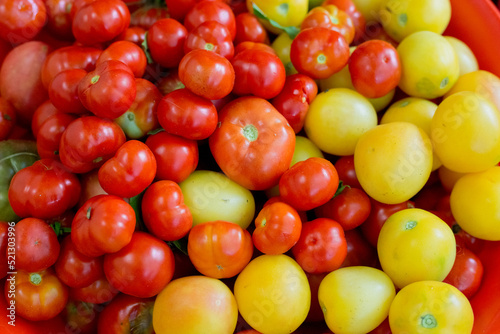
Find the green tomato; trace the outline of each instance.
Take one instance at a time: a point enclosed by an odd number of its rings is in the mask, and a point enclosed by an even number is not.
[[[234,223],[239,225],[245,230],[253,220],[255,213],[255,201],[253,195],[250,191],[231,180],[223,174],[218,172],[205,170],[197,170],[192,173],[183,181],[179,185],[182,191],[185,203],[191,211],[193,218],[193,226],[206,222],[218,220],[222,220]]]
[[[363,333],[367,333],[374,329],[387,318],[390,306],[396,294],[394,285],[389,276],[382,271],[376,268],[361,266],[352,266],[338,269],[330,273],[324,277],[320,284],[318,292],[318,299],[326,321],[327,325],[331,331],[337,334]]]

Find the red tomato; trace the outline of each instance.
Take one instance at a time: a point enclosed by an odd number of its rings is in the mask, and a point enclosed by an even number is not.
[[[215,100],[220,99],[228,95],[233,89],[235,82],[235,72],[230,62],[224,57],[214,52],[202,49],[196,49],[187,53],[182,59],[179,64],[178,74],[181,81],[186,87],[194,93],[210,100]],[[216,2],[214,1],[206,1],[209,2]]]
[[[319,217],[329,218],[335,220],[341,224],[344,230],[350,230],[362,224],[369,216],[371,209],[371,204],[369,196],[360,188],[346,187],[338,194],[326,203],[323,205],[315,209],[315,213]]]
[[[47,269],[53,265],[58,258],[60,250],[59,242],[53,229],[43,220],[36,218],[26,218],[19,221],[15,227],[15,255],[16,259],[15,264],[17,270],[23,270],[29,272],[35,272]]]
[[[116,152],[115,156],[107,161],[100,167],[98,175],[99,182],[104,190],[108,193],[120,197],[130,198],[138,195],[148,187],[154,180],[156,173],[156,160],[153,154],[147,145],[140,141],[136,140],[129,140],[124,143]]]
[[[9,135],[12,131],[16,123],[17,115],[15,110],[11,104],[4,98],[0,96],[0,140],[6,140]]]
[[[179,77],[177,69],[171,69],[166,75],[158,80],[156,84],[163,95],[165,95],[173,91],[178,89],[185,88],[185,86],[181,81]]]
[[[99,182],[98,177],[98,168],[87,173],[80,175],[80,178],[82,189],[78,203],[76,208],[80,208],[89,199],[94,196],[102,194],[107,194],[102,188]]]
[[[147,63],[147,59],[145,54],[142,48],[132,42],[126,41],[116,41],[107,47],[101,54],[97,60],[96,65],[98,65],[108,60],[118,60],[124,63],[131,69],[133,73],[136,78],[141,78],[144,74],[146,67]]]
[[[250,260],[253,253],[253,247],[252,238],[249,232],[238,225],[234,223],[219,220],[196,225],[190,231],[187,244],[189,258],[197,270],[204,275],[215,278],[228,278],[233,277],[240,273]]]
[[[33,39],[42,29],[46,22],[47,16],[46,6],[42,0],[19,0],[17,1],[4,1],[0,7],[0,37],[7,41],[13,45],[24,43]]]
[[[16,306],[16,314],[28,320],[33,321],[47,320],[56,317],[64,308],[68,299],[68,288],[62,284],[51,268],[45,270],[30,273],[23,270],[18,270],[16,274],[9,275],[5,283],[4,293],[8,303],[14,302]]]
[[[181,182],[185,179],[195,170],[198,165],[199,157],[198,145],[196,141],[177,136],[161,131],[148,137],[145,144],[152,150],[157,162],[157,171],[156,178],[159,180],[171,180],[177,183]]]
[[[231,62],[235,72],[235,80],[233,93],[240,96],[251,94],[266,99],[270,99],[278,95],[281,91],[285,83],[286,71],[284,66],[279,57],[268,52],[256,49],[247,49],[236,54]]]
[[[119,36],[118,36],[116,40],[120,40],[127,41],[134,43],[139,46],[141,46],[145,39],[146,31],[147,33],[146,29],[136,26],[130,26]]]
[[[188,33],[185,27],[177,21],[171,18],[157,20],[149,29],[146,38],[148,49],[153,60],[160,65],[167,68],[176,68],[184,55],[184,44]]]
[[[66,40],[73,40],[74,38],[72,31],[72,20],[69,8],[71,8],[73,4],[74,0],[45,0],[45,4],[47,12],[47,27],[49,32],[59,38]]]
[[[93,45],[104,42],[110,41],[121,34],[130,25],[130,13],[125,3],[120,0],[97,0],[86,4],[81,7],[75,12],[72,23],[72,30],[75,37],[78,42],[84,45]]]
[[[349,46],[344,37],[339,33],[333,30],[322,27],[314,27],[301,30],[291,43],[290,54],[291,61],[293,65],[298,72],[309,76],[314,79],[326,79],[343,68],[347,63],[349,59]]]
[[[313,209],[328,202],[336,193],[339,183],[338,175],[333,163],[323,158],[313,157],[306,160],[298,162],[289,168],[281,177],[279,181],[279,189],[281,198],[287,203],[294,207],[295,209],[305,211]]]
[[[366,23],[365,18],[361,12],[356,8],[355,1],[351,0],[326,0],[322,2],[322,6],[335,5],[338,9],[343,11],[349,15],[352,20],[355,30],[354,42],[358,43],[357,42],[364,36]]]
[[[259,42],[246,41],[239,43],[235,48],[235,55],[240,53],[241,52],[250,49],[264,51],[269,53],[273,55],[277,55],[275,50],[268,44],[263,43]]]
[[[154,332],[151,319],[152,310],[154,303],[154,298],[140,298],[124,294],[119,294],[108,304],[103,308],[99,315],[97,333],[118,334],[128,333],[136,329],[139,323],[142,334],[153,334]]]
[[[169,283],[173,276],[175,265],[173,254],[171,250],[165,242],[147,233],[141,232],[135,232],[132,237],[130,243],[117,252],[105,255],[104,260],[104,271],[107,278],[113,287],[126,294],[137,297],[144,298],[152,297],[156,295]]]
[[[211,20],[213,21],[206,21],[200,24],[188,33],[184,46],[184,53],[187,53],[192,50],[197,49],[203,49],[215,52],[228,59],[232,58],[234,54],[234,49],[232,37],[227,27],[221,23]]]
[[[248,41],[252,42],[269,44],[269,39],[268,32],[258,19],[252,14],[248,12],[244,12],[239,14],[235,16],[236,35],[234,39],[234,44],[237,45],[243,42]]]
[[[78,95],[78,86],[81,80],[86,76],[87,72],[82,69],[68,69],[57,74],[50,83],[48,87],[48,92],[50,100],[55,107],[62,112],[74,114],[83,114],[88,112],[82,104]]]
[[[349,230],[345,231],[345,237],[347,245],[347,254],[341,266],[341,267],[354,266],[369,266],[378,268],[380,267],[377,253],[376,248],[371,245],[366,239],[361,232],[359,228]]]
[[[37,152],[41,158],[48,158],[60,161],[59,153],[60,145],[60,141],[63,133],[69,124],[74,121],[77,117],[76,115],[69,114],[58,112],[49,117],[43,122],[38,130],[36,139],[37,145]]]
[[[88,73],[80,82],[78,88],[78,93],[80,100],[85,108],[89,110],[97,116],[104,118],[109,118],[113,119],[122,115],[130,108],[136,97],[136,89],[134,73],[126,64],[118,60],[113,60],[104,61],[96,65],[95,70]]]
[[[193,219],[190,210],[184,203],[184,198],[181,190],[177,183],[167,180],[162,180],[154,183],[145,191],[141,204],[143,220],[149,232],[162,240],[173,241],[180,239],[188,234],[193,224]]]
[[[235,39],[236,33],[236,26],[234,13],[230,7],[225,3],[221,1],[199,1],[189,10],[184,18],[183,22],[188,32],[189,32],[196,28],[201,23],[214,20],[226,26],[230,33],[232,41]]]
[[[296,74],[288,75],[283,88],[279,94],[270,101],[276,109],[286,118],[296,134],[302,130],[307,112],[309,108],[309,104],[313,101],[317,94],[318,90],[316,82],[308,76],[296,73]]]
[[[273,255],[285,253],[293,247],[299,239],[302,227],[302,222],[300,216],[294,208],[283,202],[274,202],[262,208],[255,219],[255,229],[252,235],[252,239],[255,246],[258,250],[265,254],[269,254]]]
[[[399,83],[401,75],[401,65],[397,51],[390,43],[380,40],[371,40],[358,45],[349,58],[349,62],[348,66],[354,88],[360,93],[366,97],[371,98],[378,98],[384,96],[397,87]]]
[[[47,100],[39,106],[35,111],[31,120],[31,130],[35,138],[37,137],[39,129],[45,121],[57,114],[61,112],[53,106],[50,100]]]
[[[169,133],[193,140],[200,140],[208,138],[215,130],[217,125],[218,119],[217,111],[214,105],[210,100],[192,93],[189,89],[183,88],[174,91],[164,96],[158,105],[157,114],[160,125]]]
[[[144,4],[138,8],[131,13],[130,24],[132,26],[138,26],[142,28],[147,30],[156,22],[161,19],[168,18],[170,17],[169,10],[171,8],[161,7],[155,4]]]
[[[457,247],[456,259],[450,272],[443,281],[454,286],[462,292],[469,299],[475,294],[480,287],[483,275],[483,266],[479,257],[470,250],[458,244]]]
[[[94,304],[101,304],[106,303],[112,300],[119,292],[116,288],[113,287],[104,275],[102,276],[89,285],[85,287],[79,288],[70,288],[70,295],[72,299]]]
[[[52,218],[61,215],[67,210],[75,206],[80,195],[81,187],[80,183],[77,177],[71,173],[58,161],[51,159],[42,159],[37,161],[31,166],[22,169],[14,175],[11,181],[8,193],[9,201],[15,213],[21,217],[34,217],[43,219]]]
[[[98,195],[88,199],[85,203],[76,213],[72,223],[71,237],[76,249],[81,253],[89,257],[97,257],[107,253],[113,253],[119,251],[129,243],[135,230],[136,218],[133,208],[121,198],[111,195]]]
[[[251,190],[262,190],[267,189],[277,184],[282,174],[289,168],[295,147],[295,134],[285,118],[267,101],[261,98],[249,96],[236,99],[228,103],[219,114],[219,120],[220,124],[209,139],[210,150],[218,165],[227,176],[244,187]]]
[[[105,119],[94,116],[85,116],[77,119],[68,125],[61,138],[60,145],[60,157],[61,161],[67,168],[76,173],[85,173],[97,168],[113,156],[118,149],[126,140],[123,130],[115,123],[110,120]]]
[[[300,28],[302,30],[315,27],[324,27],[339,32],[345,38],[347,43],[349,44],[353,41],[355,34],[355,28],[352,19],[347,13],[333,5],[321,4],[323,5],[312,8],[308,13],[302,22]]]
[[[91,284],[103,275],[103,257],[90,257],[85,255],[78,251],[74,243],[70,234],[62,239],[60,255],[55,263],[54,268],[57,276],[67,286],[75,288],[82,288]]]
[[[318,218],[311,221],[304,223],[302,227],[302,232],[296,245],[292,248],[292,252],[297,262],[303,270],[309,273],[316,274],[330,272],[340,267],[346,257],[347,251],[347,245],[343,229],[336,221],[326,218]]]
[[[344,185],[353,187],[358,188],[362,188],[357,178],[354,166],[354,159],[353,154],[349,156],[342,156],[336,161],[334,165],[337,171],[339,176],[339,180],[341,180]]]

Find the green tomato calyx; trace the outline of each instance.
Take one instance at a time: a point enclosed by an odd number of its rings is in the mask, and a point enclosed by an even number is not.
[[[256,127],[254,125],[250,124],[245,126],[242,131],[244,137],[251,142],[257,140],[258,136],[258,131]]]
[[[40,285],[42,281],[42,276],[38,273],[30,273],[29,275],[29,279],[32,284],[36,285]]]
[[[417,223],[416,221],[410,221],[406,223],[405,226],[405,230],[410,230],[416,227]]]
[[[92,83],[90,84],[94,84],[98,82],[100,78],[100,76],[98,75],[94,75],[96,76],[92,77],[90,82]]]
[[[421,326],[425,328],[429,329],[437,327],[437,322],[436,318],[432,315],[431,314],[427,314],[421,317]]]

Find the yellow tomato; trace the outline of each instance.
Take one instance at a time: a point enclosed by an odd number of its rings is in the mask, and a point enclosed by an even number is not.
[[[193,226],[206,222],[218,220],[222,220],[238,224],[245,230],[253,220],[255,212],[255,201],[253,195],[250,191],[231,180],[222,173],[205,170],[197,170],[192,173],[183,181],[179,185],[184,196],[184,201],[192,213],[193,219]]]
[[[415,125],[407,122],[394,122],[379,125],[363,134],[359,139],[354,152],[354,164],[357,177],[362,187],[373,199],[386,204],[396,204],[408,200],[421,190],[429,178],[432,167],[432,146],[429,138],[424,131]]]
[[[476,92],[483,97],[489,100],[500,110],[500,78],[494,74],[490,72],[482,70],[471,72],[460,77],[452,88],[443,96],[445,98],[457,92],[468,91]]]
[[[274,40],[271,45],[277,55],[280,59],[284,66],[286,71],[286,74],[289,75],[297,73],[297,71],[293,65],[291,61],[290,54],[291,44],[293,40],[289,36],[286,32],[282,32]]]
[[[477,60],[473,52],[468,45],[459,39],[455,37],[451,36],[444,36],[447,41],[451,44],[455,51],[458,57],[460,72],[460,76],[470,72],[476,71],[479,69]]]
[[[253,328],[262,333],[275,334],[293,333],[304,321],[310,308],[311,293],[308,281],[305,273],[295,260],[286,255],[261,255],[250,262],[237,277],[234,286],[234,293],[240,313],[246,322]]]
[[[434,281],[421,281],[410,284],[399,291],[394,299],[389,312],[389,322],[391,330],[393,334],[428,334],[433,333],[448,334],[470,334],[473,326],[474,316],[472,308],[468,299],[458,289],[451,285],[446,283]]]
[[[318,299],[325,318],[326,323],[330,330],[336,334],[367,333],[374,329],[387,318],[390,306],[396,293],[394,285],[390,278],[382,271],[376,268],[361,266],[352,266],[335,270],[324,277],[320,284],[318,292]]]
[[[356,7],[361,13],[365,19],[365,21],[369,24],[379,21],[378,16],[381,4],[384,0],[353,0],[353,2],[356,6]]]
[[[429,137],[431,134],[430,126],[432,118],[437,108],[436,104],[428,100],[420,98],[408,97],[409,98],[404,98],[393,103],[386,111],[380,121],[380,124],[384,124],[394,122],[408,122],[419,126]],[[440,167],[441,163],[438,157],[433,152],[433,164],[432,169],[433,171]]]
[[[451,170],[462,173],[479,172],[497,164],[500,160],[500,114],[498,110],[491,102],[475,92],[464,91],[449,96],[440,103],[431,122],[431,137],[434,149],[442,164]]]
[[[201,276],[187,276],[171,281],[157,296],[154,303],[152,319],[155,333],[160,334],[196,334],[200,333],[213,334],[232,334],[235,330],[238,318],[238,310],[235,298],[230,289],[220,280],[199,275]]]
[[[430,31],[438,34],[442,34],[450,22],[451,16],[451,7],[450,0],[382,0],[379,13],[379,20],[387,33],[395,40],[399,42],[412,33],[420,31]]]
[[[454,49],[444,37],[436,33],[428,31],[421,31],[412,34],[403,39],[397,48],[401,63],[402,71],[399,87],[407,94],[414,97],[419,97],[430,99],[442,96],[454,85],[458,78],[460,69],[457,55]]]
[[[391,215],[382,226],[377,244],[377,249],[382,269],[390,277],[397,287],[401,288],[413,282],[424,280],[431,280],[442,281],[449,273],[454,263],[456,255],[456,244],[454,234],[449,226],[437,216],[425,210],[414,208],[399,211]]]
[[[310,105],[305,119],[304,128],[307,137],[312,141],[324,152],[339,156],[352,155],[359,137],[368,130],[376,126],[378,121],[376,111],[365,97],[353,90],[344,88],[337,88],[319,93]]]
[[[307,14],[309,4],[308,0],[246,0],[246,4],[249,12],[254,13],[253,5],[257,6],[269,19],[274,21],[283,27],[299,26]],[[282,30],[272,26],[267,20],[260,20],[267,29],[276,34],[282,33]]]
[[[464,175],[456,181],[450,196],[450,204],[452,213],[458,224],[461,228],[474,237],[489,240],[500,240],[500,166],[494,166],[482,172]]]

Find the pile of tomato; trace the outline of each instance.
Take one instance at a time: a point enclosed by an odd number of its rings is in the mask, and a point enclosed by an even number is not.
[[[460,1],[424,0],[19,0],[0,4],[0,284],[0,328],[2,333],[212,333],[216,334],[347,333],[496,333],[500,327],[500,88],[499,73],[467,44],[471,39],[453,33],[452,15],[468,15]],[[473,1],[487,10],[500,23],[500,14],[492,2]]]

